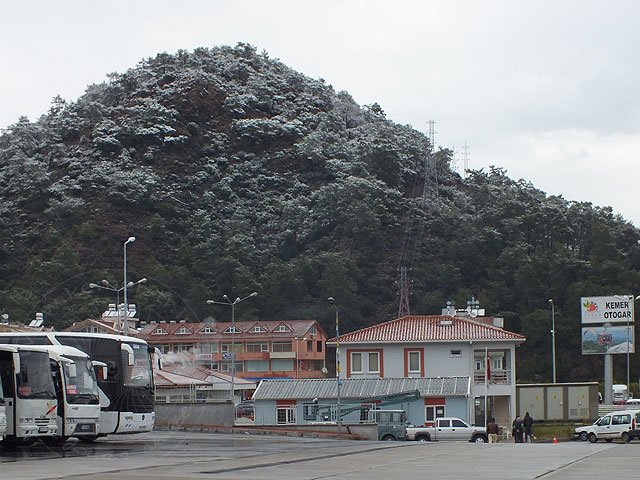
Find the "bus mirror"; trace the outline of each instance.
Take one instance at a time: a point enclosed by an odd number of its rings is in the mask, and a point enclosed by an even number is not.
[[[98,361],[92,361],[92,366],[93,366],[96,373],[96,377],[98,377],[98,379],[105,380],[107,379],[108,372],[108,368],[106,363]]]
[[[135,359],[133,350],[131,346],[125,343],[121,343],[121,350],[127,352],[128,356],[128,366],[134,366],[135,362]]]
[[[159,348],[155,347],[153,352],[155,356],[157,362],[158,370],[162,370],[163,369],[162,354]]]

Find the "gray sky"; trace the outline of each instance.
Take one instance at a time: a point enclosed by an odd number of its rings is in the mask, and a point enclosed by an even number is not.
[[[380,103],[390,119],[426,132],[428,120],[436,120],[436,144],[460,151],[465,141],[469,146],[469,167],[475,169],[500,166],[514,179],[524,178],[549,194],[560,194],[568,200],[588,201],[601,206],[609,206],[640,227],[640,202],[635,201],[637,157],[640,151],[640,39],[637,24],[640,13],[640,1],[544,0],[366,0],[170,0],[112,0],[100,2],[87,0],[0,0],[0,52],[3,64],[0,80],[0,128],[5,128],[25,114],[33,121],[48,109],[55,94],[72,101],[82,95],[87,85],[104,81],[107,72],[121,72],[156,53],[247,42],[310,77],[323,78],[337,90],[348,90],[360,104]]]

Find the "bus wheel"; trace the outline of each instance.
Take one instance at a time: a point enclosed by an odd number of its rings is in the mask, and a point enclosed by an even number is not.
[[[95,441],[98,437],[97,435],[82,435],[77,437],[79,441],[83,442],[84,443],[91,443]]]

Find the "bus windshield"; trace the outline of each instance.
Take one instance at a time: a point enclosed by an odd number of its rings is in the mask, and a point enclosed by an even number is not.
[[[66,356],[70,359],[74,361],[75,369],[70,368],[71,363],[63,362],[63,369],[65,381],[67,402],[71,404],[99,404],[99,399],[97,382],[91,362],[88,358]]]
[[[152,375],[150,355],[146,344],[134,343],[127,343],[132,349],[134,353],[134,366],[128,366],[125,370],[124,384],[127,386],[139,386],[152,388]]]
[[[45,352],[38,352],[22,351],[19,353],[20,359],[20,371],[18,376],[17,391],[19,397],[25,399],[56,399],[55,389],[50,367],[49,353]]]

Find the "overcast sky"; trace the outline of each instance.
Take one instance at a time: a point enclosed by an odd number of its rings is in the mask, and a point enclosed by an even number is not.
[[[612,208],[640,227],[640,202],[636,202],[638,155],[640,151],[640,35],[638,31],[640,1],[544,0],[488,0],[253,0],[110,0],[101,2],[85,0],[0,0],[0,52],[3,66],[0,78],[0,128],[6,128],[24,114],[33,121],[48,110],[52,98],[58,94],[70,101],[80,97],[88,84],[104,81],[108,72],[120,72],[157,53],[247,42],[309,77],[323,78],[337,90],[346,90],[361,104],[379,103],[391,120],[427,132],[429,119],[436,121],[436,145],[461,151],[465,141],[469,147],[469,168],[479,169],[494,165],[504,168],[513,179],[524,178],[549,194]]]

